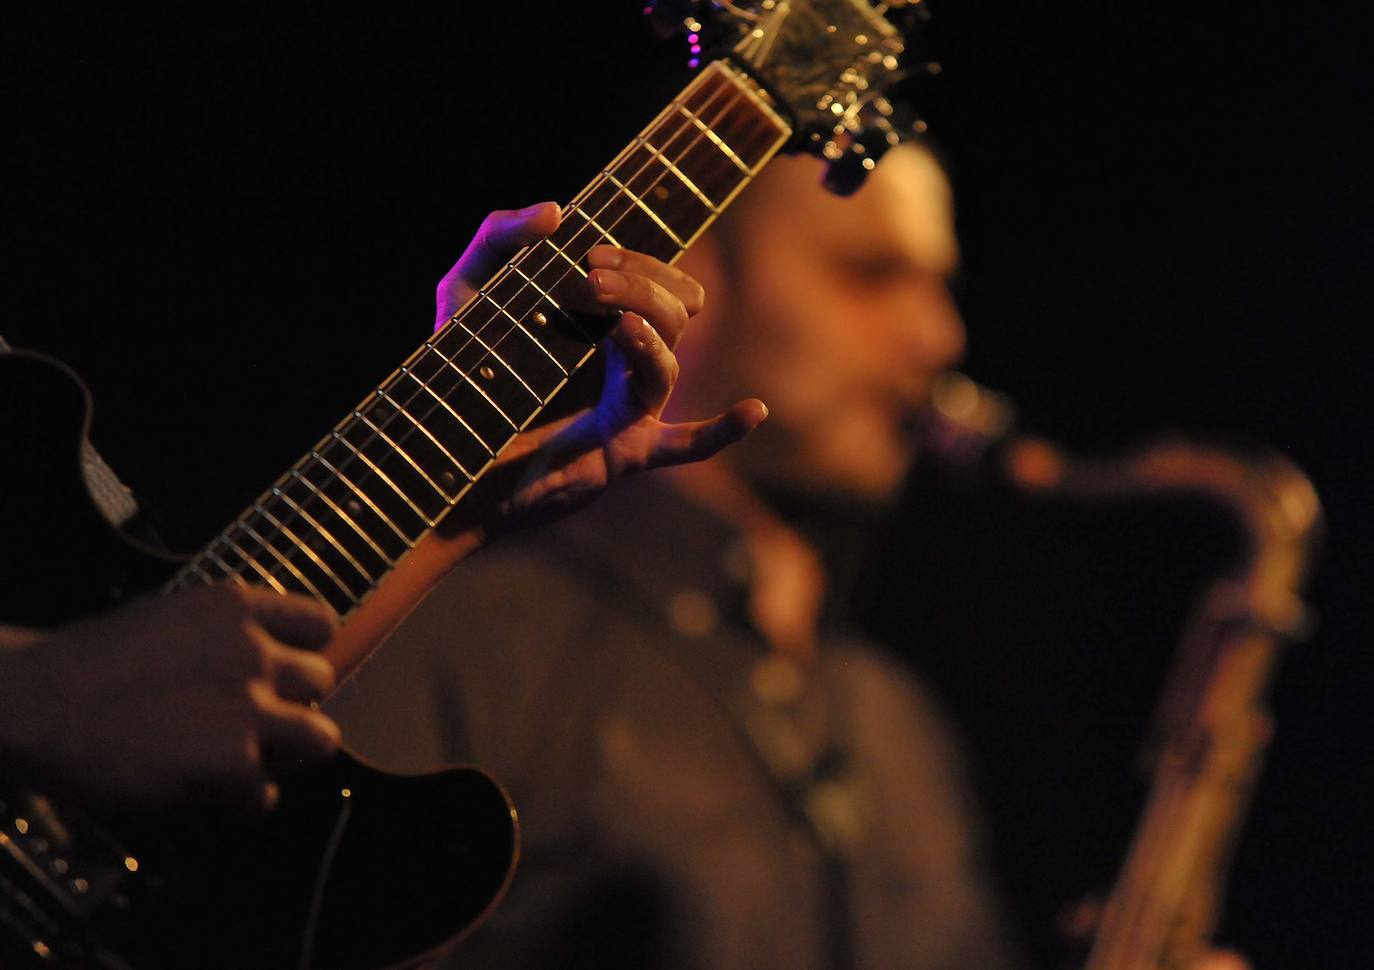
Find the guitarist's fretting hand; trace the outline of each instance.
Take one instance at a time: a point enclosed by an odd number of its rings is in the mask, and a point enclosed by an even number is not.
[[[703,460],[752,431],[768,414],[759,400],[745,399],[711,420],[669,424],[659,420],[679,374],[673,351],[691,316],[701,310],[705,294],[697,280],[651,256],[601,245],[587,254],[589,277],[584,305],[574,308],[591,312],[623,311],[605,346],[606,380],[598,406],[521,435],[509,446],[498,463],[441,532],[475,527],[488,536],[552,519],[586,504],[619,477],[648,469]],[[520,210],[492,212],[460,259],[437,286],[435,326],[442,326],[476,291],[521,248],[544,238],[558,227],[561,215],[556,203],[543,203]]]
[[[264,767],[264,760],[287,762],[325,757],[337,747],[340,733],[333,721],[308,705],[333,689],[334,669],[316,653],[335,629],[326,611],[313,601],[263,590],[222,586],[141,599],[121,609],[51,631],[0,627],[0,764],[26,778],[90,796],[144,804],[206,799],[260,811],[272,807],[278,794]]]

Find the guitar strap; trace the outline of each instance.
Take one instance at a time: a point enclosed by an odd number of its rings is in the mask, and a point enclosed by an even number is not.
[[[103,516],[115,527],[126,530],[133,529],[140,539],[153,539],[156,547],[163,547],[161,541],[155,539],[155,533],[141,520],[139,504],[130,488],[123,483],[88,440],[82,440],[81,468],[82,476],[93,501]],[[0,353],[9,353],[13,348],[0,334]]]

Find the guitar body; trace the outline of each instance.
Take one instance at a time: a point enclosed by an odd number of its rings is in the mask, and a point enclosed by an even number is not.
[[[0,777],[0,967],[293,967],[368,968],[412,965],[447,945],[491,909],[508,884],[518,850],[514,809],[500,786],[479,770],[463,768],[409,778],[386,774],[345,753],[282,778],[279,808],[264,818],[202,808],[90,818],[85,812]],[[0,450],[6,470],[0,518],[0,622],[43,627],[71,620],[159,587],[177,564],[125,540],[93,506],[79,468],[89,416],[89,395],[70,369],[38,354],[0,353]]]

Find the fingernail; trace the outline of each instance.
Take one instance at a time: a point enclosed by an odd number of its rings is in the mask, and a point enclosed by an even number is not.
[[[620,248],[608,246],[597,246],[588,253],[588,263],[594,267],[616,269],[621,265],[623,252]]]
[[[625,282],[621,273],[599,269],[590,275],[598,295],[605,297],[617,296],[625,290]]]
[[[522,216],[532,216],[547,206],[551,204],[550,202],[541,202],[518,210],[518,214]]]

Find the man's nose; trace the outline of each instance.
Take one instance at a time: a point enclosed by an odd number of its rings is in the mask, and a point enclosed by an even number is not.
[[[923,366],[936,370],[943,370],[954,366],[962,360],[966,347],[966,329],[957,305],[948,290],[942,285],[937,292],[928,291],[922,294],[909,311],[907,332],[912,352]]]

